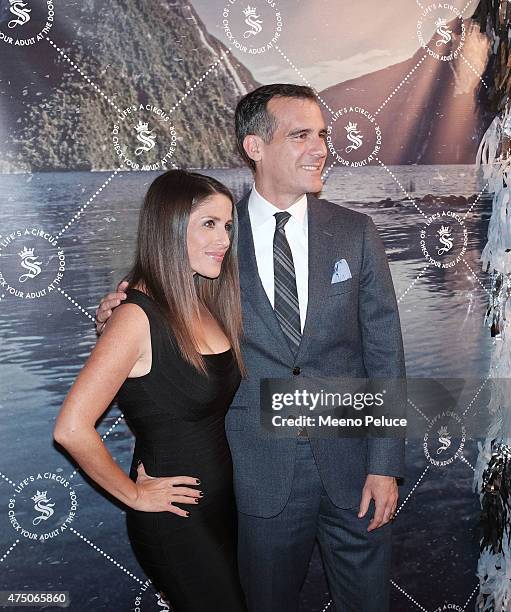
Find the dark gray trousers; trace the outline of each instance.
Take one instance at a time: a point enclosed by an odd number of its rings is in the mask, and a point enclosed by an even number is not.
[[[344,510],[333,505],[323,488],[308,439],[298,437],[292,489],[288,502],[280,514],[269,519],[239,513],[239,538],[238,543],[240,576],[250,612],[298,612],[300,590],[305,579],[315,540],[319,543],[331,596],[336,605],[336,612],[388,612],[391,547],[391,522],[369,533],[365,531],[374,512],[373,501],[364,519],[357,518],[358,506]]]

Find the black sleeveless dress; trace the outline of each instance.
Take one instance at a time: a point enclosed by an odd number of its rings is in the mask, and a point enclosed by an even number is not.
[[[224,418],[241,378],[232,351],[205,356],[208,377],[200,373],[183,359],[178,350],[172,331],[156,304],[149,296],[135,289],[128,289],[126,303],[134,303],[141,307],[149,318],[152,348],[152,367],[148,375],[126,379],[118,393],[118,404],[136,438],[130,478],[136,482],[138,462],[142,461],[149,476],[192,476],[202,481],[195,487],[205,493],[198,504],[175,504],[191,514],[186,518],[167,512],[144,512],[128,508],[126,515],[128,534],[137,559],[156,589],[164,595],[174,612],[246,612],[245,602],[239,581],[236,552],[237,544],[237,518],[232,480],[232,462],[224,427]]]

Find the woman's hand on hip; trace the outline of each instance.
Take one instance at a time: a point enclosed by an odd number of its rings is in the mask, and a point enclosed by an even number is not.
[[[136,510],[148,512],[158,512],[167,511],[185,517],[189,517],[189,512],[174,505],[175,503],[184,504],[198,504],[203,492],[185,485],[195,485],[199,484],[199,480],[195,478],[187,476],[161,477],[153,477],[146,474],[143,464],[140,464],[137,469],[138,475],[136,483],[137,487],[137,498],[131,507]]]

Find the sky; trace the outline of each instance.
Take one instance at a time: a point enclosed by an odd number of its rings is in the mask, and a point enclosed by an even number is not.
[[[409,58],[418,49],[417,24],[423,9],[428,8],[428,0],[409,0],[274,0],[282,16],[282,34],[278,44],[288,58],[312,84],[317,90],[381,69]],[[235,55],[251,70],[254,77],[262,83],[283,81],[302,82],[297,73],[277,51],[273,50],[257,56],[234,50]],[[228,43],[222,24],[224,6],[230,7],[229,0],[192,0],[192,4],[210,32],[224,43]],[[479,0],[450,0],[449,4],[463,11],[464,18],[471,16]],[[256,8],[272,0],[230,0],[245,7],[249,4]],[[423,33],[429,38],[434,33],[432,29]]]

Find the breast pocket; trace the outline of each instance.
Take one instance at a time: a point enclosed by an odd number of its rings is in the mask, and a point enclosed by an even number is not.
[[[331,284],[327,292],[327,295],[336,295],[349,292],[355,288],[357,279],[354,277],[348,279]]]

